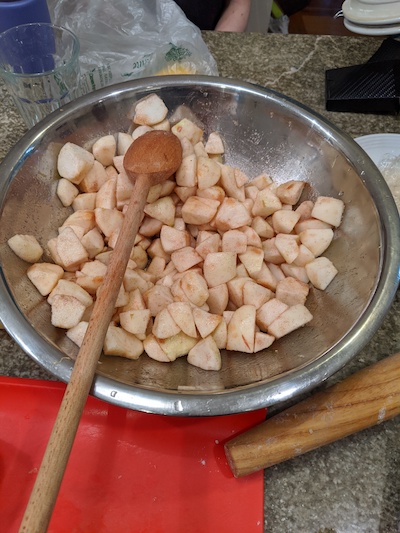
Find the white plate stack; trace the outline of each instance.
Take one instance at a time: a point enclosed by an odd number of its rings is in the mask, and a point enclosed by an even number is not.
[[[345,0],[342,6],[345,27],[352,32],[364,35],[377,36],[393,35],[400,34],[400,0]]]

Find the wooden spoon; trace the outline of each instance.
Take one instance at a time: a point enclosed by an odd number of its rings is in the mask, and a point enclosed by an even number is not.
[[[232,439],[225,444],[225,450],[230,467],[235,477],[240,477],[282,462],[394,417],[400,413],[400,352],[378,362],[360,371],[331,387],[312,396]]]
[[[179,139],[174,134],[155,130],[145,134],[134,141],[124,157],[124,167],[133,184],[133,190],[116,245],[90,319],[86,335],[77,357],[63,398],[20,528],[20,533],[43,533],[47,530],[77,430],[94,377],[99,357],[102,350],[106,333],[114,311],[114,307],[139,226],[150,187],[168,179],[178,168],[182,159],[182,151]]]

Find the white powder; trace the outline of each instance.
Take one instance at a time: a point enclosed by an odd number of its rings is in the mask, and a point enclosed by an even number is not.
[[[397,206],[400,212],[400,156],[393,156],[387,155],[380,161],[378,166],[389,187],[394,198]]]

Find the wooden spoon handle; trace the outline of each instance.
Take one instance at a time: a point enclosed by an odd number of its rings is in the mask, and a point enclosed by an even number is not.
[[[102,350],[107,330],[114,312],[114,307],[139,226],[150,185],[144,177],[136,180],[117,243],[111,258],[101,290],[95,303],[86,334],[76,360],[58,412],[57,416],[20,528],[20,533],[43,533],[47,530],[79,424],[94,377],[99,357]]]
[[[235,477],[243,476],[284,461],[394,417],[400,413],[400,352],[362,370],[333,386],[310,397],[229,441],[224,445],[228,462]]]

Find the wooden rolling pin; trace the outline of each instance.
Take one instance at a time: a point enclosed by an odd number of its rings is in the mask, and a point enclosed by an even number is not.
[[[229,465],[235,477],[241,477],[292,458],[392,418],[400,413],[400,353],[398,353],[358,372],[346,379],[325,390],[315,394],[253,428],[237,436],[225,444],[225,451]]]

